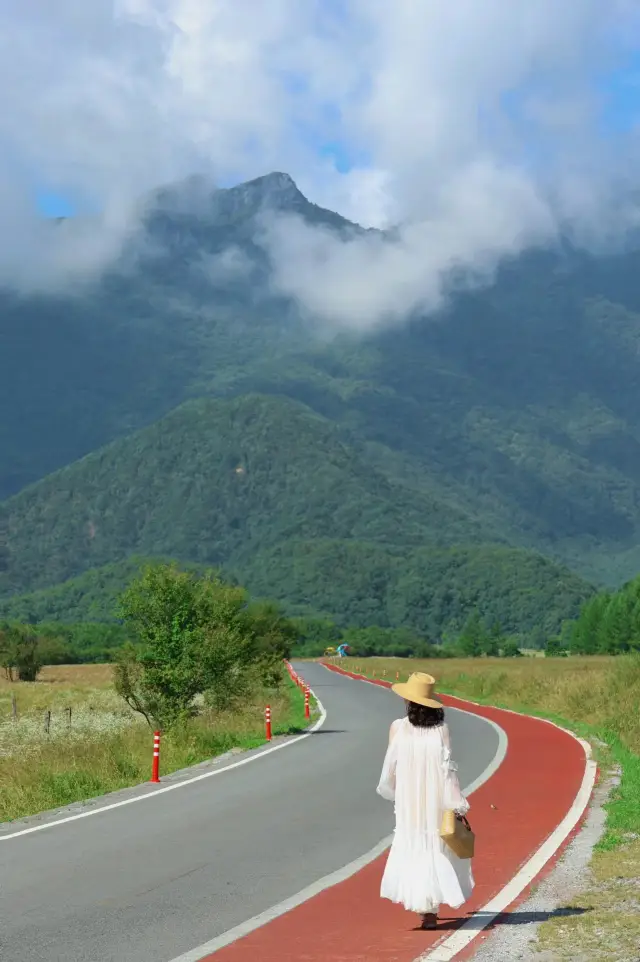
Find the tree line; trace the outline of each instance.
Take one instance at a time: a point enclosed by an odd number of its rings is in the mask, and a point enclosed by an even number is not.
[[[583,655],[607,654],[614,655],[640,651],[640,577],[629,582],[616,591],[601,591],[584,603],[577,619],[571,622],[565,622],[559,636],[549,640],[546,647],[549,653],[567,653]]]
[[[44,665],[91,661],[113,661],[118,690],[132,708],[151,720],[168,724],[183,716],[199,694],[211,705],[222,707],[238,696],[258,675],[276,683],[283,657],[320,657],[326,648],[345,642],[354,655],[436,658],[459,657],[519,657],[522,638],[504,632],[498,620],[487,622],[475,608],[459,631],[448,633],[436,643],[412,629],[374,626],[342,628],[328,618],[287,617],[273,601],[251,601],[243,587],[223,581],[218,574],[181,569],[175,564],[148,564],[119,597],[117,623],[60,624],[52,622],[35,625],[7,622],[0,623],[0,667],[8,680],[35,681]],[[548,656],[624,653],[640,649],[640,577],[615,592],[603,591],[586,600],[576,620],[564,622],[561,632],[542,641]]]
[[[348,627],[342,630],[331,620],[294,618],[297,635],[297,640],[294,650],[297,655],[312,657],[319,655],[328,647],[343,643],[348,645],[352,653],[362,657],[377,656],[431,658],[476,657],[516,657],[520,655],[519,638],[505,634],[498,620],[494,620],[487,626],[478,611],[474,609],[459,632],[448,632],[438,644],[410,628],[393,628],[374,626],[363,628]]]
[[[410,627],[341,627],[331,619],[315,617],[286,617],[277,603],[271,601],[249,602],[246,592],[240,587],[226,583],[217,576],[192,571],[182,572],[194,584],[204,581],[235,592],[247,614],[257,626],[259,614],[263,632],[266,614],[279,626],[278,631],[287,638],[287,652],[302,657],[319,657],[329,647],[345,643],[360,657],[379,656],[435,658],[441,657],[510,656],[519,654],[519,640],[503,632],[496,619],[487,627],[478,612],[474,610],[459,633],[446,634],[443,642],[436,642]],[[58,664],[118,662],[123,648],[140,645],[140,629],[123,607],[123,599],[129,598],[133,586],[140,583],[140,575],[121,596],[117,609],[119,622],[94,622],[62,623],[51,621],[29,624],[6,621],[0,624],[0,664],[7,678],[34,681],[44,665]],[[178,571],[176,566],[150,564],[143,571]]]

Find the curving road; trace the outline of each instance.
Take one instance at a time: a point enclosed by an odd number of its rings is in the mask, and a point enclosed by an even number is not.
[[[399,699],[387,690],[331,673],[315,663],[297,666],[324,705],[328,717],[320,731],[281,750],[230,771],[143,801],[13,838],[0,831],[0,959],[17,962],[169,962],[295,894],[374,848],[392,829],[392,807],[375,794],[390,722],[403,711]],[[497,730],[478,717],[450,710],[448,717],[463,786],[472,784],[490,767],[500,747]]]

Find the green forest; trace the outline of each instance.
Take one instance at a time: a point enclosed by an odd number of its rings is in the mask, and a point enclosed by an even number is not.
[[[556,632],[543,629],[538,622],[529,634],[511,630],[508,620],[500,620],[500,609],[483,606],[486,596],[481,590],[475,599],[469,595],[463,611],[469,613],[447,624],[437,633],[426,632],[417,627],[368,624],[360,627],[316,614],[291,615],[284,606],[267,599],[250,600],[248,593],[234,580],[228,581],[206,568],[138,557],[122,567],[108,566],[106,570],[89,572],[76,580],[82,587],[82,606],[68,611],[46,607],[48,595],[59,601],[64,597],[64,587],[34,593],[35,603],[29,603],[29,596],[18,597],[0,609],[0,666],[7,672],[17,645],[29,651],[29,664],[85,663],[117,661],[124,647],[133,640],[122,614],[122,600],[131,586],[153,573],[170,568],[195,581],[204,578],[239,590],[252,612],[269,611],[276,614],[290,645],[288,653],[302,657],[317,657],[327,648],[344,642],[350,646],[350,653],[359,657],[381,656],[439,658],[464,657],[519,657],[523,648],[543,648],[547,656],[603,654],[616,655],[640,650],[640,577],[616,592],[596,592],[576,607],[576,617],[561,621]],[[72,581],[67,587],[71,600],[79,590]],[[102,615],[105,620],[93,621],[85,612],[94,617]],[[100,590],[108,583],[110,595]],[[70,612],[77,620],[64,620]]]
[[[387,628],[404,624],[436,640],[445,632],[461,627],[470,611],[477,609],[487,621],[497,620],[511,633],[543,638],[558,631],[563,621],[578,614],[582,601],[595,590],[567,571],[551,564],[545,559],[520,550],[489,547],[482,548],[422,549],[407,557],[357,542],[289,543],[257,557],[256,566],[247,566],[254,576],[247,581],[255,597],[277,597],[276,586],[282,586],[279,599],[293,615],[330,616],[343,626],[364,627],[376,624]],[[60,585],[0,601],[0,616],[27,621],[112,621],[116,597],[141,566],[143,559],[133,558],[124,563],[115,563],[91,570]],[[200,571],[204,566],[181,565]],[[243,580],[226,574],[233,581]]]
[[[360,647],[377,651],[447,643],[464,635],[470,653],[493,651],[497,637],[526,647],[569,649],[566,628],[640,570],[640,363],[635,346],[640,335],[639,253],[633,250],[595,257],[572,249],[530,252],[500,267],[493,284],[452,294],[438,314],[367,334],[318,338],[294,302],[274,297],[258,232],[259,216],[270,203],[347,237],[361,229],[308,202],[291,182],[275,174],[221,193],[199,213],[180,209],[180,184],[150,205],[136,267],[114,268],[76,296],[17,297],[0,289],[0,618],[29,625],[57,625],[74,652],[91,659],[114,650],[122,637],[113,606],[144,560],[176,559],[186,571],[217,570],[229,584],[244,584],[253,599],[274,599],[297,624],[328,624],[332,633],[358,632]],[[195,265],[233,247],[252,265],[252,285],[205,276]]]
[[[640,577],[629,582],[615,592],[603,591],[594,595],[583,605],[579,616],[576,620],[565,625],[560,637],[551,643],[550,650],[566,650],[575,654],[617,654],[635,651],[640,652]]]

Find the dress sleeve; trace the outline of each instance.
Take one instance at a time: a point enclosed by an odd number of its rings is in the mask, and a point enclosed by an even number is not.
[[[444,723],[442,730],[443,751],[442,759],[444,778],[444,808],[463,815],[469,811],[470,805],[460,789],[457,766],[451,757],[451,744],[448,726]]]
[[[387,800],[391,801],[395,801],[396,774],[397,754],[397,740],[396,736],[399,726],[399,721],[395,721],[392,725],[390,730],[389,743],[386,753],[380,778],[377,788],[377,793]]]

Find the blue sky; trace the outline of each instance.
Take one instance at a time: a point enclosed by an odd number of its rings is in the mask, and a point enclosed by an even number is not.
[[[331,161],[339,173],[346,173],[354,166],[362,166],[369,160],[363,152],[356,152],[348,145],[339,141],[330,141],[325,143],[319,142],[316,148],[318,156]],[[36,202],[39,212],[46,217],[56,218],[73,216],[76,209],[72,201],[67,197],[57,192],[44,189],[37,191]],[[220,187],[229,187],[235,185],[238,181],[237,177],[230,175],[218,181]]]
[[[604,137],[627,132],[638,123],[640,112],[640,51],[629,58],[624,67],[602,78],[598,85],[604,100],[600,131]],[[365,151],[356,148],[345,140],[335,139],[325,141],[315,138],[313,130],[306,130],[300,135],[316,152],[319,158],[331,161],[338,173],[344,174],[354,167],[365,167],[370,160]],[[58,192],[42,188],[37,195],[37,205],[40,212],[48,217],[72,216],[75,209],[71,200]],[[220,181],[220,186],[231,186],[239,180],[231,174]],[[506,93],[505,104],[509,104],[511,97]]]
[[[44,216],[53,218],[73,216],[74,211],[74,207],[69,200],[57,193],[45,190],[40,190],[37,195],[36,202],[39,210]]]
[[[375,149],[370,153],[359,143],[352,142],[341,124],[340,109],[342,104],[325,100],[317,113],[310,111],[308,122],[290,118],[289,136],[291,141],[315,155],[321,163],[329,163],[338,174],[345,174],[354,168],[365,168],[375,163]],[[598,129],[599,137],[606,138],[625,133],[637,124],[640,113],[640,49],[634,52],[620,48],[620,62],[616,69],[595,81],[603,99],[603,108]],[[511,91],[505,87],[503,98],[505,113],[513,118],[516,149],[525,158],[535,161],[545,156],[545,144],[531,141],[532,127],[517,116],[522,89]],[[43,186],[37,191],[36,202],[38,210],[47,217],[71,216],[79,206],[65,192]],[[305,76],[304,69],[299,67],[286,74],[285,85],[291,93],[304,96],[312,83],[312,74]],[[344,21],[346,8],[344,0],[325,0],[325,11],[331,10],[338,21]],[[227,168],[224,176],[219,182],[221,186],[229,186],[243,178]],[[257,172],[267,172],[272,166],[266,160],[264,171],[260,170],[260,138],[256,135]],[[279,162],[279,166],[296,176],[296,170],[287,167],[287,152]],[[402,109],[403,103],[399,100],[398,109]]]
[[[606,99],[606,107],[603,117],[603,131],[625,132],[638,123],[640,111],[640,50],[631,56],[623,68],[602,79],[602,91]]]

